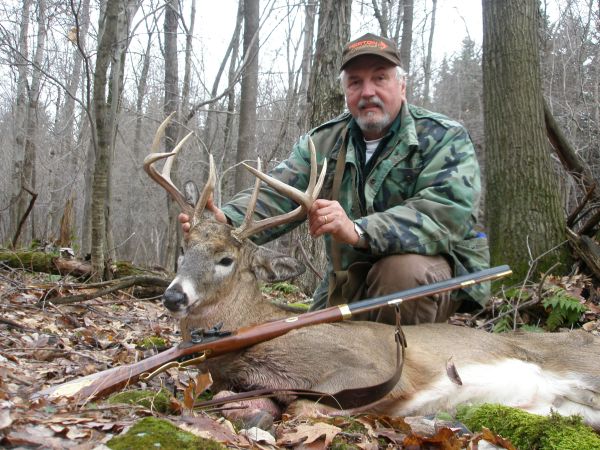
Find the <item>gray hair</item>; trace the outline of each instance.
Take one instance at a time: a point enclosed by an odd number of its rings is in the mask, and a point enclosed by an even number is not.
[[[396,79],[400,82],[406,81],[407,74],[406,73],[400,66],[395,66]],[[339,80],[341,84],[342,90],[344,87],[344,79],[346,75],[346,71],[343,69],[340,73],[338,77]]]

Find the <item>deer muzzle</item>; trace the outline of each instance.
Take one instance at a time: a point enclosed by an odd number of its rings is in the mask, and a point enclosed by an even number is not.
[[[163,295],[163,304],[172,314],[176,315],[185,311],[189,303],[187,295],[182,288],[180,284],[173,283],[166,290]]]

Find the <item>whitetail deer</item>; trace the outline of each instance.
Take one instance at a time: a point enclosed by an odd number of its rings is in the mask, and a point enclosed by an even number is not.
[[[449,411],[459,404],[490,402],[514,406],[534,413],[547,414],[553,410],[565,415],[580,414],[588,424],[600,430],[600,338],[584,332],[491,334],[480,330],[446,324],[403,326],[407,344],[402,375],[394,390],[384,398],[360,410],[399,416],[429,414],[442,410]],[[191,218],[191,229],[184,239],[184,254],[176,276],[164,294],[164,304],[173,315],[179,318],[183,339],[189,339],[194,328],[208,329],[222,322],[224,329],[231,330],[289,315],[262,299],[258,280],[271,281],[288,279],[302,272],[302,266],[294,259],[257,246],[248,239],[253,233],[303,216],[318,194],[324,170],[317,181],[316,156],[312,146],[310,183],[305,193],[284,185],[255,169],[249,168],[257,177],[257,184],[243,224],[238,229],[219,222],[204,209],[214,187],[215,173],[212,157],[209,179],[195,207],[191,207],[169,178],[171,162],[183,143],[170,153],[155,154],[167,120],[158,130],[153,146],[153,153],[146,158],[144,166],[149,175],[165,189]],[[308,389],[331,393],[349,388],[372,385],[390,377],[395,368],[394,326],[378,323],[357,321],[317,325],[292,331],[287,334],[236,353],[209,360],[206,364],[218,387],[241,391],[260,388]],[[278,191],[293,198],[300,206],[293,213],[253,223],[252,218],[261,179]],[[450,357],[453,361],[463,384],[458,384],[449,378],[445,368]],[[161,175],[152,164],[166,157],[166,163]],[[278,399],[284,406],[290,406],[290,396]]]

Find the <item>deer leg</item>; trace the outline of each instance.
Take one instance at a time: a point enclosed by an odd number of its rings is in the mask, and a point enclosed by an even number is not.
[[[227,403],[223,405],[222,415],[230,421],[239,423],[246,429],[257,427],[267,431],[272,428],[274,420],[281,418],[281,410],[277,404],[270,398],[258,398],[254,399]],[[212,398],[217,399],[224,398],[236,394],[232,391],[220,391]]]

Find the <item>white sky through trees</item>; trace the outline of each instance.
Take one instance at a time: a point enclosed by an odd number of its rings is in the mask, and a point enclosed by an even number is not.
[[[435,35],[433,43],[434,67],[445,56],[449,57],[460,51],[463,40],[467,35],[481,46],[482,31],[481,0],[438,0]],[[236,17],[238,0],[220,0],[217,7],[204,8],[202,2],[199,4],[196,31],[196,36],[203,48],[208,79],[212,79],[213,66],[218,66],[230,40]],[[261,29],[261,43],[267,46],[262,48],[261,59],[261,66],[264,70],[266,61],[274,61],[278,58],[283,58],[282,49],[288,26],[294,19],[283,19],[287,11],[275,4],[267,22]],[[431,0],[415,0],[415,17],[413,25],[414,38],[413,47],[425,45],[419,38],[428,39],[429,35]],[[352,39],[368,32],[378,32],[379,26],[374,17],[370,7],[361,8],[358,2],[353,2]],[[261,12],[270,7],[272,0],[261,0]],[[299,16],[293,24],[297,32],[302,22]]]

